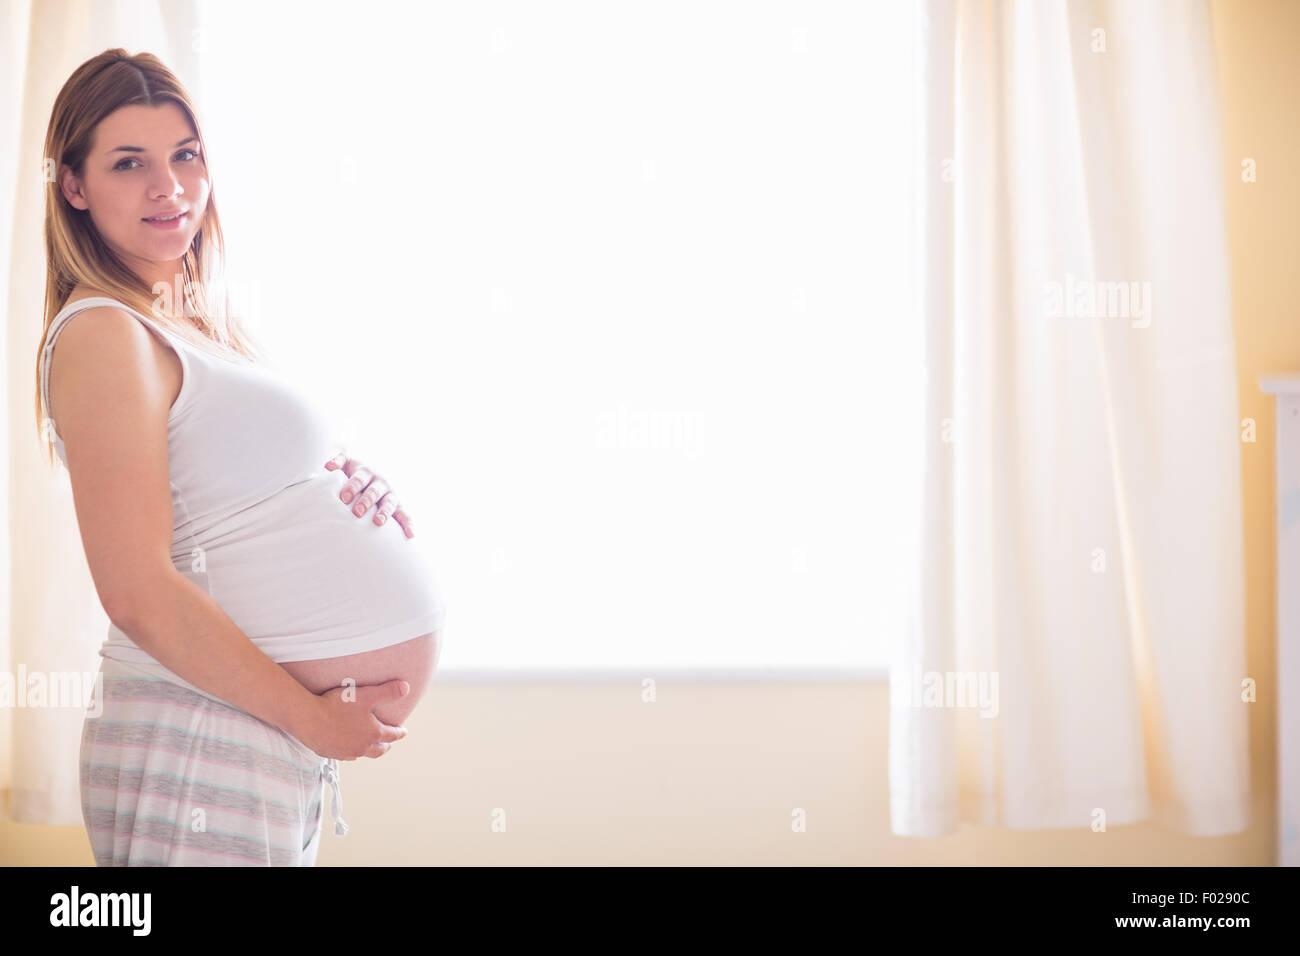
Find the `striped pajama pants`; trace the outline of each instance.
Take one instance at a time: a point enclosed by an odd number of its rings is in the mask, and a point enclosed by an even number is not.
[[[156,675],[147,667],[106,658],[102,662],[102,714],[85,718],[80,753],[80,787],[83,817],[97,866],[314,866],[319,846],[326,782],[332,786],[335,834],[346,834],[338,785],[338,761],[320,757],[288,733],[234,706]]]

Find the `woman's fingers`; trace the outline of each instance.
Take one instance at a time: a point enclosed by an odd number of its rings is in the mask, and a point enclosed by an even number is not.
[[[408,539],[414,537],[413,524],[412,518],[398,505],[393,514],[393,518],[402,528],[405,534]]]
[[[342,487],[340,491],[340,499],[349,504],[371,481],[374,476],[368,468],[361,466],[354,471],[349,479]]]
[[[376,476],[374,480],[358,495],[353,504],[353,513],[358,517],[363,517],[372,505],[389,492],[389,485],[380,477]]]
[[[379,501],[377,510],[373,520],[376,525],[383,525],[401,505],[394,493],[390,492],[385,493]]]
[[[408,539],[414,537],[413,523],[410,517],[402,508],[399,500],[392,494],[391,487],[383,478],[345,453],[341,453],[325,465],[331,470],[342,469],[350,478],[340,489],[339,496],[344,503],[351,504],[355,517],[363,517],[375,504],[379,505],[373,519],[374,525],[381,526],[391,517],[396,520]]]
[[[393,743],[404,738],[408,733],[405,727],[400,725],[390,725],[376,719],[380,724],[380,740],[371,745],[365,756],[376,758],[388,752]]]

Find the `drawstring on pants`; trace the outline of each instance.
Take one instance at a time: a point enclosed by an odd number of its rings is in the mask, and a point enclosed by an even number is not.
[[[334,758],[327,758],[322,765],[322,772],[326,781],[332,787],[332,815],[335,821],[334,831],[337,836],[344,836],[348,831],[348,826],[341,816],[342,808],[342,799],[339,784],[339,775],[338,760]]]

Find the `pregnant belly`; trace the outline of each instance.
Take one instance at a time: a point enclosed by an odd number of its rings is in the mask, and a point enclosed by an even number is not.
[[[445,610],[431,564],[417,538],[408,539],[396,520],[374,526],[372,512],[359,519],[337,495],[348,479],[341,470],[322,470],[200,531],[201,561],[192,561],[188,576],[202,584],[229,616],[259,648],[315,694],[340,686],[349,677],[359,686],[401,678],[412,685],[408,696],[382,705],[374,713],[385,723],[399,723],[410,713],[430,682],[440,650],[438,636]],[[172,559],[185,559],[184,545],[178,545]]]
[[[432,680],[440,653],[440,645],[436,631],[411,640],[372,651],[318,660],[286,662],[279,665],[315,695],[343,685],[346,679],[351,678],[357,687],[399,679],[409,683],[410,691],[405,697],[380,704],[373,712],[382,723],[400,725],[414,709]]]

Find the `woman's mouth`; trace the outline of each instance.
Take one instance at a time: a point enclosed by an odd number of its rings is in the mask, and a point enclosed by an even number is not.
[[[167,230],[173,229],[177,229],[188,219],[189,211],[185,211],[163,216],[147,218],[142,221],[155,228]]]

